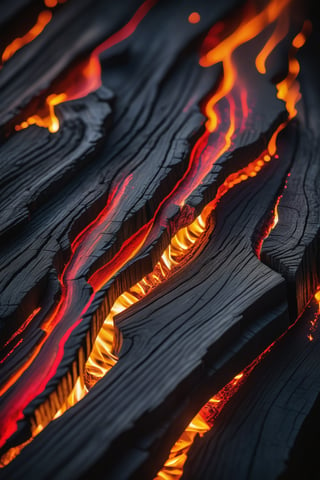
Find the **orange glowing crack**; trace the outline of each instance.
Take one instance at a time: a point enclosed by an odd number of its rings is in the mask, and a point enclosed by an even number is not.
[[[218,89],[207,104],[205,111],[208,118],[206,125],[207,130],[211,132],[216,129],[218,122],[218,116],[215,110],[216,104],[231,91],[235,83],[236,76],[232,61],[232,54],[237,48],[258,35],[262,30],[275,21],[288,5],[291,0],[271,0],[261,12],[248,20],[244,20],[238,28],[211,50],[201,57],[200,64],[204,67],[208,67],[222,62],[223,68],[223,80]]]
[[[238,391],[248,378],[253,371],[270,352],[296,324],[304,313],[303,311],[300,316],[285,331],[241,372],[238,374],[205,404],[191,421],[179,438],[170,451],[169,456],[161,470],[157,474],[154,480],[176,480],[180,479],[183,473],[183,469],[188,456],[189,451],[192,446],[197,435],[201,437],[206,433],[213,428],[216,420],[226,405]],[[315,294],[315,298],[320,300],[320,296],[319,291]]]
[[[315,314],[313,319],[310,322],[310,326],[308,336],[309,341],[313,341],[314,339],[314,333],[317,328],[320,316],[320,285],[319,287],[318,285],[317,290],[314,296],[316,303],[317,301],[318,306],[318,310]]]
[[[259,73],[264,74],[266,73],[266,61],[274,49],[287,34],[289,29],[289,19],[287,14],[283,13],[279,18],[277,22],[273,33],[259,54],[256,58],[256,68]],[[302,43],[298,48],[304,44]]]
[[[35,38],[39,36],[46,26],[52,19],[52,12],[49,10],[43,10],[38,16],[38,18],[34,26],[23,36],[19,38],[14,39],[5,49],[2,55],[2,64],[9,60],[14,54],[24,46],[32,42]]]
[[[60,124],[55,112],[55,106],[64,102],[82,98],[101,87],[101,67],[99,59],[99,55],[106,50],[123,41],[133,34],[139,24],[158,0],[146,0],[138,9],[126,25],[112,35],[92,52],[89,58],[78,66],[64,81],[67,86],[64,92],[50,94],[46,99],[45,104],[39,112],[29,117],[19,124],[14,127],[16,131],[28,128],[31,125],[36,125],[40,127],[47,128],[51,133],[55,133],[60,129]]]

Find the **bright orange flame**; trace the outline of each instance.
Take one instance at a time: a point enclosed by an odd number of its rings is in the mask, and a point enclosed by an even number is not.
[[[97,341],[86,364],[86,370],[83,380],[80,376],[66,405],[57,412],[57,416],[83,397],[89,388],[110,369],[117,359],[116,355],[113,350],[115,333],[113,323],[113,316],[134,303],[147,294],[149,290],[173,273],[176,266],[182,265],[181,260],[186,257],[179,252],[192,248],[197,239],[190,225],[183,234],[179,231],[163,254],[160,261],[156,266],[158,270],[153,272],[145,277],[127,292],[119,297],[101,329],[101,336]],[[271,160],[270,155],[266,151],[262,156],[238,172],[231,174],[219,188],[215,199],[206,206],[201,214],[195,221],[200,226],[199,235],[204,231],[209,215],[225,193],[239,183],[257,175],[263,166]],[[128,239],[113,260],[110,267],[106,264],[106,270],[101,276],[93,274],[89,281],[96,292],[103,285],[108,278],[140,250],[152,227],[155,216],[149,223],[144,226],[134,235],[134,241],[130,244],[132,239]],[[97,77],[97,69],[100,73],[100,63],[96,56],[92,55],[86,65],[81,69],[83,77],[87,77],[88,82],[81,83],[76,89],[67,94],[67,98],[76,98],[77,92],[86,92],[88,84],[95,84]],[[137,23],[146,13],[145,9],[150,7],[154,2],[149,1],[142,4],[146,8],[136,12],[127,30],[121,30],[95,50],[97,56],[102,47],[111,46],[120,41],[136,28]],[[65,286],[62,281],[63,294],[57,309],[42,327],[48,335],[67,310],[67,301],[73,292],[65,292]],[[235,130],[235,103],[231,95],[228,99],[230,110],[230,123],[227,131],[224,135],[224,145],[218,153],[217,158],[230,147],[232,136]],[[228,59],[224,61],[225,72],[231,70],[231,77],[222,83],[225,92],[229,93],[233,86],[236,73],[231,63],[231,51]],[[207,124],[207,130],[197,143],[191,155],[198,158],[207,142],[211,123]],[[212,121],[217,114],[212,109],[220,99],[215,95],[210,99],[212,108],[209,112],[208,120]],[[192,170],[192,160],[190,166],[182,179],[178,182],[168,198],[176,191]],[[51,104],[53,116],[58,95],[53,94],[51,98],[52,103],[48,102],[49,110]],[[205,168],[211,168],[212,160],[209,149],[204,156],[208,164]],[[34,436],[44,427],[40,421],[33,433]],[[186,196],[185,192],[179,198],[176,203],[182,205]],[[80,238],[83,234],[72,243],[75,249],[80,245]],[[72,325],[73,329],[80,323],[81,317]],[[60,126],[55,121],[51,124],[53,129]],[[63,341],[62,347],[59,351],[59,355],[63,355]],[[130,252],[126,252],[127,245],[131,246]],[[242,99],[242,104],[246,106],[246,99]],[[93,295],[84,310],[90,305]],[[78,266],[77,257],[73,265]],[[71,265],[67,264],[65,271]],[[274,144],[277,137],[273,137]],[[189,190],[192,191],[193,182]],[[94,70],[94,79],[91,74]],[[161,205],[168,199],[166,197]]]
[[[187,459],[187,455],[197,435],[201,437],[212,428],[214,421],[218,416],[226,404],[237,391],[244,380],[244,371],[237,375],[224,387],[206,403],[191,421],[173,447],[171,448],[169,456],[163,467],[158,473],[154,480],[177,480],[182,476],[184,465]]]
[[[289,63],[288,74],[285,79],[284,79],[276,85],[277,91],[277,97],[285,102],[286,107],[288,114],[288,118],[286,122],[282,123],[274,133],[269,141],[268,150],[270,155],[274,155],[276,151],[276,141],[279,134],[285,127],[290,120],[295,117],[297,113],[296,106],[301,97],[299,82],[296,79],[299,73],[300,69],[299,63],[295,57],[297,50],[303,46],[307,37],[310,33],[312,27],[310,21],[306,20],[304,23],[302,30],[292,41],[292,48],[289,54]]]
[[[68,85],[64,92],[59,94],[54,93],[49,95],[46,100],[46,103],[41,111],[36,114],[31,116],[19,124],[14,127],[16,131],[28,128],[31,124],[46,128],[52,133],[56,133],[59,129],[60,125],[54,109],[55,106],[66,101],[83,98],[101,86],[101,67],[99,59],[100,53],[126,39],[134,32],[141,21],[156,2],[158,0],[145,0],[145,2],[141,5],[127,24],[96,48],[85,62],[79,65],[73,72],[69,73],[68,77],[64,80],[64,84]]]
[[[2,55],[2,63],[4,63],[10,59],[16,52],[24,46],[33,41],[43,31],[47,24],[51,21],[52,17],[52,12],[48,10],[43,10],[39,15],[36,24],[22,37],[14,39],[5,49]]]
[[[193,24],[199,23],[200,19],[200,14],[197,12],[193,12],[189,15],[188,20],[189,22]]]

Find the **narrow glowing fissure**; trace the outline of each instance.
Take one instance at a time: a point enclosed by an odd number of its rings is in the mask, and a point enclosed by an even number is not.
[[[210,399],[192,420],[170,451],[169,456],[163,467],[154,479],[175,480],[181,478],[188,453],[197,435],[202,436],[211,429],[216,419],[226,404],[238,390],[248,376],[270,351],[273,347],[296,323],[298,318],[288,329],[247,367],[233,378],[226,386]],[[268,152],[264,157],[264,161],[270,161],[272,156],[276,155],[276,142],[280,132],[297,113],[296,104],[301,98],[299,84],[296,80],[300,69],[299,64],[295,57],[297,50],[303,46],[311,29],[310,21],[305,21],[301,32],[292,40],[292,48],[289,54],[289,69],[287,77],[277,84],[277,97],[285,102],[289,118],[279,126],[270,139],[268,146]],[[280,26],[278,32],[276,28],[273,36],[261,51],[257,58],[256,67],[260,73],[265,73],[264,66],[268,56],[277,43],[275,40],[281,41],[284,26]],[[275,204],[270,221],[258,247],[257,253],[259,257],[263,241],[278,224],[278,206],[282,196],[280,194]],[[201,62],[206,67],[212,59],[216,60],[214,48]],[[212,112],[215,104],[208,102],[207,106]],[[320,291],[315,294],[316,301],[320,302]],[[272,15],[273,21],[277,18],[273,16],[274,10],[268,10]],[[225,60],[218,56],[223,63],[225,67]],[[313,340],[311,332],[308,340]],[[310,326],[316,328],[316,322]],[[271,1],[269,8],[273,9]],[[247,33],[240,31],[240,35]],[[227,56],[227,65],[230,60]],[[282,2],[277,2],[279,7]],[[213,124],[215,127],[216,119]],[[230,38],[226,39],[228,43]]]
[[[69,74],[69,78],[64,80],[65,89],[59,93],[52,93],[46,98],[45,103],[38,113],[30,116],[22,122],[14,127],[16,131],[28,128],[31,125],[36,125],[40,127],[46,128],[52,133],[56,133],[60,127],[60,123],[55,111],[55,106],[67,101],[83,98],[101,86],[101,67],[99,59],[99,55],[104,51],[128,38],[135,31],[139,24],[152,7],[156,4],[157,0],[146,0],[138,9],[126,25],[112,35],[92,52],[89,58],[80,64]]]
[[[26,34],[21,37],[15,38],[4,50],[1,57],[2,65],[8,61],[13,55],[23,47],[30,43],[34,40],[42,33],[45,28],[50,22],[52,20],[53,14],[51,10],[48,10],[54,8],[60,3],[65,3],[66,0],[44,0],[44,5],[48,8],[40,12],[37,18],[36,22]]]
[[[239,373],[206,403],[199,411],[191,421],[171,449],[167,460],[162,468],[157,474],[154,480],[177,480],[181,478],[184,466],[191,448],[197,435],[202,437],[213,428],[216,420],[226,405],[238,391],[248,378],[253,371],[270,352],[296,324],[304,313],[302,313],[296,320],[286,331],[271,344],[242,371]],[[318,319],[320,315],[320,290],[318,290],[314,297],[319,305],[319,310],[315,317]],[[313,332],[316,328],[315,324]]]

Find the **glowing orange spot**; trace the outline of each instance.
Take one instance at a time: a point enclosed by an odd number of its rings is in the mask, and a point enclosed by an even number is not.
[[[2,55],[2,64],[9,60],[16,52],[24,46],[31,42],[43,31],[47,24],[51,21],[52,17],[52,12],[48,10],[43,10],[39,15],[36,24],[22,37],[14,39],[5,49]]]
[[[48,114],[42,117],[38,115],[28,117],[26,121],[24,121],[19,125],[14,126],[17,131],[27,128],[31,125],[35,124],[41,127],[47,128],[52,133],[56,133],[59,129],[59,121],[55,113],[54,107],[59,104],[66,100],[67,95],[64,93],[58,95],[54,94],[49,95],[46,100]]]
[[[200,16],[198,12],[193,12],[189,15],[188,20],[189,22],[193,24],[195,24],[199,22],[200,20]]]
[[[293,47],[298,49],[302,47],[305,43],[306,39],[306,37],[301,31],[294,39],[292,43],[292,45]]]

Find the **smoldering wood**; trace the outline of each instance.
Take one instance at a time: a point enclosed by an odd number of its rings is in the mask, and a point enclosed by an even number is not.
[[[108,478],[152,478],[161,467],[177,437],[204,403],[288,327],[298,312],[302,311],[319,278],[318,268],[314,265],[318,256],[318,183],[313,181],[318,172],[317,139],[301,126],[291,126],[283,134],[279,153],[281,161],[269,164],[262,174],[235,188],[216,208],[214,232],[202,253],[184,269],[115,321],[124,340],[119,362],[91,391],[82,401],[51,424],[2,472],[4,478],[27,478],[31,473],[38,478],[96,478],[102,471],[108,471]],[[75,281],[80,303],[84,305],[91,293],[85,278],[115,254],[130,235],[151,218],[158,205],[186,170],[191,147],[200,134],[203,119],[197,104],[213,87],[221,74],[220,68],[204,70],[196,66],[200,36],[218,19],[235,6],[235,1],[211,8],[203,4],[203,22],[187,30],[183,22],[194,5],[190,1],[183,6],[165,2],[146,17],[143,29],[111,53],[102,55],[103,88],[83,99],[67,103],[57,108],[62,129],[54,136],[36,126],[12,135],[1,143],[3,182],[1,233],[5,245],[2,263],[2,320],[3,344],[41,301],[45,308],[27,332],[23,349],[12,354],[4,366],[2,379],[6,379],[40,339],[42,320],[60,296],[57,278],[70,254],[70,243],[104,206],[118,178],[133,175],[134,194],[120,203],[116,218],[112,219],[108,232]],[[130,16],[131,8],[115,9],[106,27],[102,14],[107,8],[97,1],[91,7],[83,0],[80,15],[71,1],[66,13],[61,8],[43,35],[22,50],[3,68],[3,134],[38,102],[50,92],[50,84],[80,57],[85,55]],[[175,231],[178,208],[171,208],[168,226],[159,227],[159,236],[102,289],[66,345],[64,356],[56,373],[45,389],[25,410],[19,429],[5,447],[14,446],[30,435],[30,422],[44,405],[48,406],[59,388],[71,382],[80,371],[94,341],[94,335],[117,296],[151,270]],[[200,187],[186,201],[195,215],[212,199],[228,174],[246,165],[263,151],[272,133],[285,117],[284,105],[279,100],[269,101],[268,92],[275,88],[270,82],[283,58],[280,52],[267,77],[258,80],[255,72],[241,67],[241,55],[253,55],[248,45],[235,60],[251,91],[257,97],[252,124],[243,135],[239,135],[228,154],[219,159]],[[305,199],[299,214],[301,233],[297,242],[280,223],[264,244],[261,264],[254,251],[277,197],[282,192],[283,198],[278,211],[281,219],[298,194]],[[154,36],[155,25],[166,20],[166,29]],[[307,372],[314,360],[306,360],[298,374]],[[63,42],[54,39],[62,28],[67,32]],[[205,457],[204,469],[209,473],[214,463]],[[26,60],[36,66],[34,72],[24,68]],[[55,53],[49,73],[46,58]],[[317,391],[316,386],[308,399],[310,408]],[[182,20],[177,29],[176,17],[182,7]],[[300,426],[309,409],[299,412]],[[252,447],[243,463],[243,468],[252,457]],[[297,217],[288,215],[288,223],[293,226]],[[283,186],[289,170],[291,174],[285,192]],[[22,89],[27,77],[30,82],[30,90]],[[85,30],[80,43],[72,43]],[[19,193],[21,184],[25,186],[24,197]],[[191,458],[185,474],[193,469]],[[65,51],[65,38],[72,46]],[[8,402],[10,390],[1,401]]]

